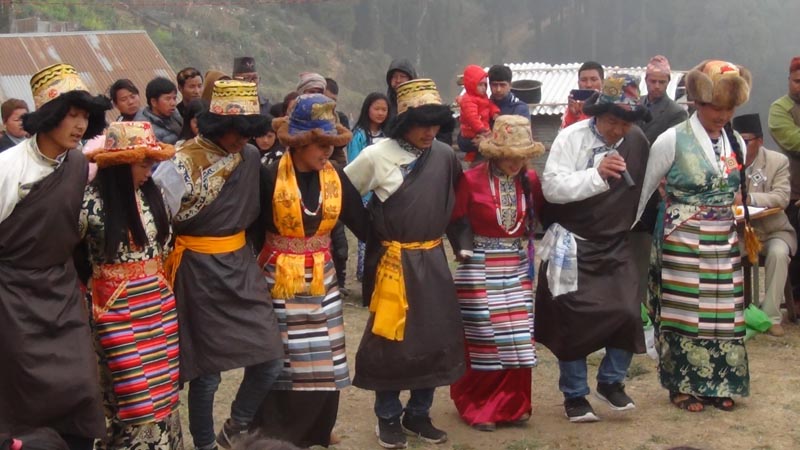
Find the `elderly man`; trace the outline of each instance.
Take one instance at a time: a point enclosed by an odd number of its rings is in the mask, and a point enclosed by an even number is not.
[[[771,135],[785,155],[789,157],[791,180],[791,189],[790,202],[786,212],[793,227],[800,237],[800,222],[798,215],[800,211],[796,203],[800,200],[800,56],[795,56],[790,63],[788,82],[788,94],[775,101],[770,107],[768,123]],[[800,258],[795,254],[790,265],[790,273],[793,289],[794,299],[800,299]]]
[[[763,136],[759,114],[749,114],[733,118],[733,128],[738,131],[747,145],[745,163],[749,197],[747,202],[749,206],[785,209],[789,203],[790,189],[789,161],[787,157],[775,151],[764,149],[763,144]],[[773,324],[766,332],[774,336],[783,336],[782,317],[780,310],[791,255],[796,254],[797,242],[795,232],[784,212],[753,221],[753,225],[762,245],[762,254],[765,258],[766,280],[766,295],[759,306],[770,318]],[[788,299],[790,306],[792,299]]]
[[[544,222],[549,225],[539,250],[542,260],[536,297],[535,339],[550,349],[559,360],[560,376],[559,387],[563,394],[566,416],[572,422],[591,422],[599,420],[585,397],[588,393],[586,355],[602,348],[607,349],[597,375],[597,396],[615,410],[635,409],[634,401],[625,393],[623,382],[634,353],[643,353],[645,348],[638,293],[639,281],[628,238],[630,228],[636,220],[637,206],[649,153],[649,142],[635,123],[649,114],[646,109],[624,93],[625,78],[610,78],[604,82],[603,91],[590,98],[582,109],[592,118],[561,131],[554,142],[543,175],[542,188],[547,203],[543,211]]]
[[[587,61],[582,64],[578,71],[578,85],[579,89],[599,91],[603,85],[604,71],[603,66],[594,61]],[[584,113],[583,109],[584,101],[573,98],[571,93],[568,99],[568,107],[563,117],[561,128],[565,128],[579,121],[587,119],[588,115]]]
[[[255,58],[248,56],[243,56],[234,58],[232,74],[232,79],[255,83],[258,88],[259,86],[260,78],[256,70]],[[258,95],[259,107],[259,111],[262,116],[269,116],[270,104],[268,99],[259,93]]]

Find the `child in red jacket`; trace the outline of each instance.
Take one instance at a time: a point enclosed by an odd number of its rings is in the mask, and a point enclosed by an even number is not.
[[[491,132],[490,122],[500,111],[487,95],[487,83],[488,75],[486,71],[477,65],[469,65],[464,69],[463,82],[466,92],[459,98],[460,112],[460,134],[458,138],[458,145],[461,150],[468,153],[477,151],[477,146],[472,140],[478,136],[486,136]]]

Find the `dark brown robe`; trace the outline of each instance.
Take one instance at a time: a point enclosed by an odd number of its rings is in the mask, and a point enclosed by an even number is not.
[[[257,264],[253,249],[249,244],[234,252],[209,255],[186,250],[177,273],[174,289],[178,305],[181,351],[181,381],[189,381],[199,376],[257,364],[283,357],[283,346],[266,281]],[[260,156],[255,147],[248,145],[242,152],[242,161],[225,182],[216,199],[192,218],[174,224],[175,235],[223,237],[233,235],[249,227],[259,216],[259,180]]]
[[[58,168],[36,184],[27,196],[18,203],[9,217],[0,224],[0,433],[12,427],[51,427],[60,433],[89,438],[99,438],[105,436],[105,425],[93,342],[90,331],[87,305],[81,291],[72,258],[73,252],[80,241],[79,218],[88,171],[87,161],[79,150],[71,150]]]
[[[356,357],[354,386],[371,390],[399,390],[428,388],[452,384],[465,372],[463,328],[456,291],[444,246],[429,250],[402,250],[402,261],[408,305],[404,341],[389,340],[372,333],[374,314],[369,318]],[[367,240],[363,288],[364,298],[371,298],[374,286],[377,267],[384,250],[381,241],[396,241],[407,243],[434,240],[442,237],[448,225],[455,202],[455,185],[461,175],[461,167],[452,149],[435,140],[434,145],[418,159],[414,168],[397,191],[384,202],[373,196],[368,206],[372,219],[372,228]]]
[[[546,346],[562,361],[576,360],[604,347],[612,347],[644,354],[645,347],[640,309],[641,299],[638,295],[639,279],[629,241],[629,231],[635,220],[649,153],[649,144],[639,127],[633,127],[617,150],[626,162],[627,169],[637,185],[630,189],[622,180],[610,181],[610,189],[603,193],[580,201],[563,204],[546,204],[543,209],[544,220],[548,224],[555,222],[586,240],[576,239],[578,251],[578,290],[553,298],[547,283],[547,263],[543,262],[540,267],[536,294],[534,328],[536,341]]]

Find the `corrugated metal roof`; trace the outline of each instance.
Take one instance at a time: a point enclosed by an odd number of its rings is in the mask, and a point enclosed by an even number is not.
[[[531,115],[560,115],[565,112],[570,91],[578,88],[578,70],[583,63],[554,64],[535,62],[531,63],[511,63],[507,64],[512,71],[512,81],[523,80],[537,80],[542,82],[542,95],[541,102],[536,105],[531,105]],[[638,76],[640,80],[640,89],[641,95],[646,95],[647,89],[644,78],[646,67],[627,68],[615,66],[604,66],[606,76],[617,73],[623,73]],[[673,71],[667,92],[670,97],[674,98],[680,80],[684,71]]]
[[[80,74],[92,94],[107,93],[108,87],[118,78],[129,78],[139,88],[143,98],[145,85],[154,77],[161,75],[174,80],[175,73],[144,30],[129,31],[68,32],[64,33],[25,33],[0,35],[0,101],[10,98],[21,98],[33,108],[33,100],[29,83],[30,77],[40,69],[52,64],[62,62],[72,64]],[[115,110],[109,116],[116,116]]]

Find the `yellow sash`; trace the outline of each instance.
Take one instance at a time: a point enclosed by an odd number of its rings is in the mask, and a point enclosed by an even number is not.
[[[382,244],[386,250],[380,261],[377,269],[375,285],[370,303],[370,311],[375,314],[372,329],[373,334],[392,340],[402,341],[404,337],[404,331],[408,306],[406,294],[402,263],[402,250],[428,250],[438,247],[443,240],[439,239],[421,242],[403,243],[395,241],[383,241]]]
[[[233,252],[238,250],[245,246],[246,242],[244,230],[230,236],[219,237],[199,236],[191,236],[181,235],[177,236],[175,243],[175,248],[168,258],[165,264],[165,270],[171,286],[174,286],[175,278],[182,259],[183,253],[187,249],[197,253],[208,254],[215,254]]]
[[[295,238],[305,238],[300,192],[297,182],[290,151],[280,158],[273,200],[273,220],[280,235]],[[273,297],[282,299],[293,298],[296,293],[308,291],[312,296],[325,295],[324,276],[325,251],[316,251],[311,253],[313,259],[312,280],[309,290],[305,282],[305,268],[306,254],[281,253],[276,259],[275,282],[272,291]],[[321,202],[319,212],[323,216],[315,235],[318,236],[328,235],[336,224],[341,210],[342,198],[341,180],[331,162],[327,162],[323,170],[319,171]]]

